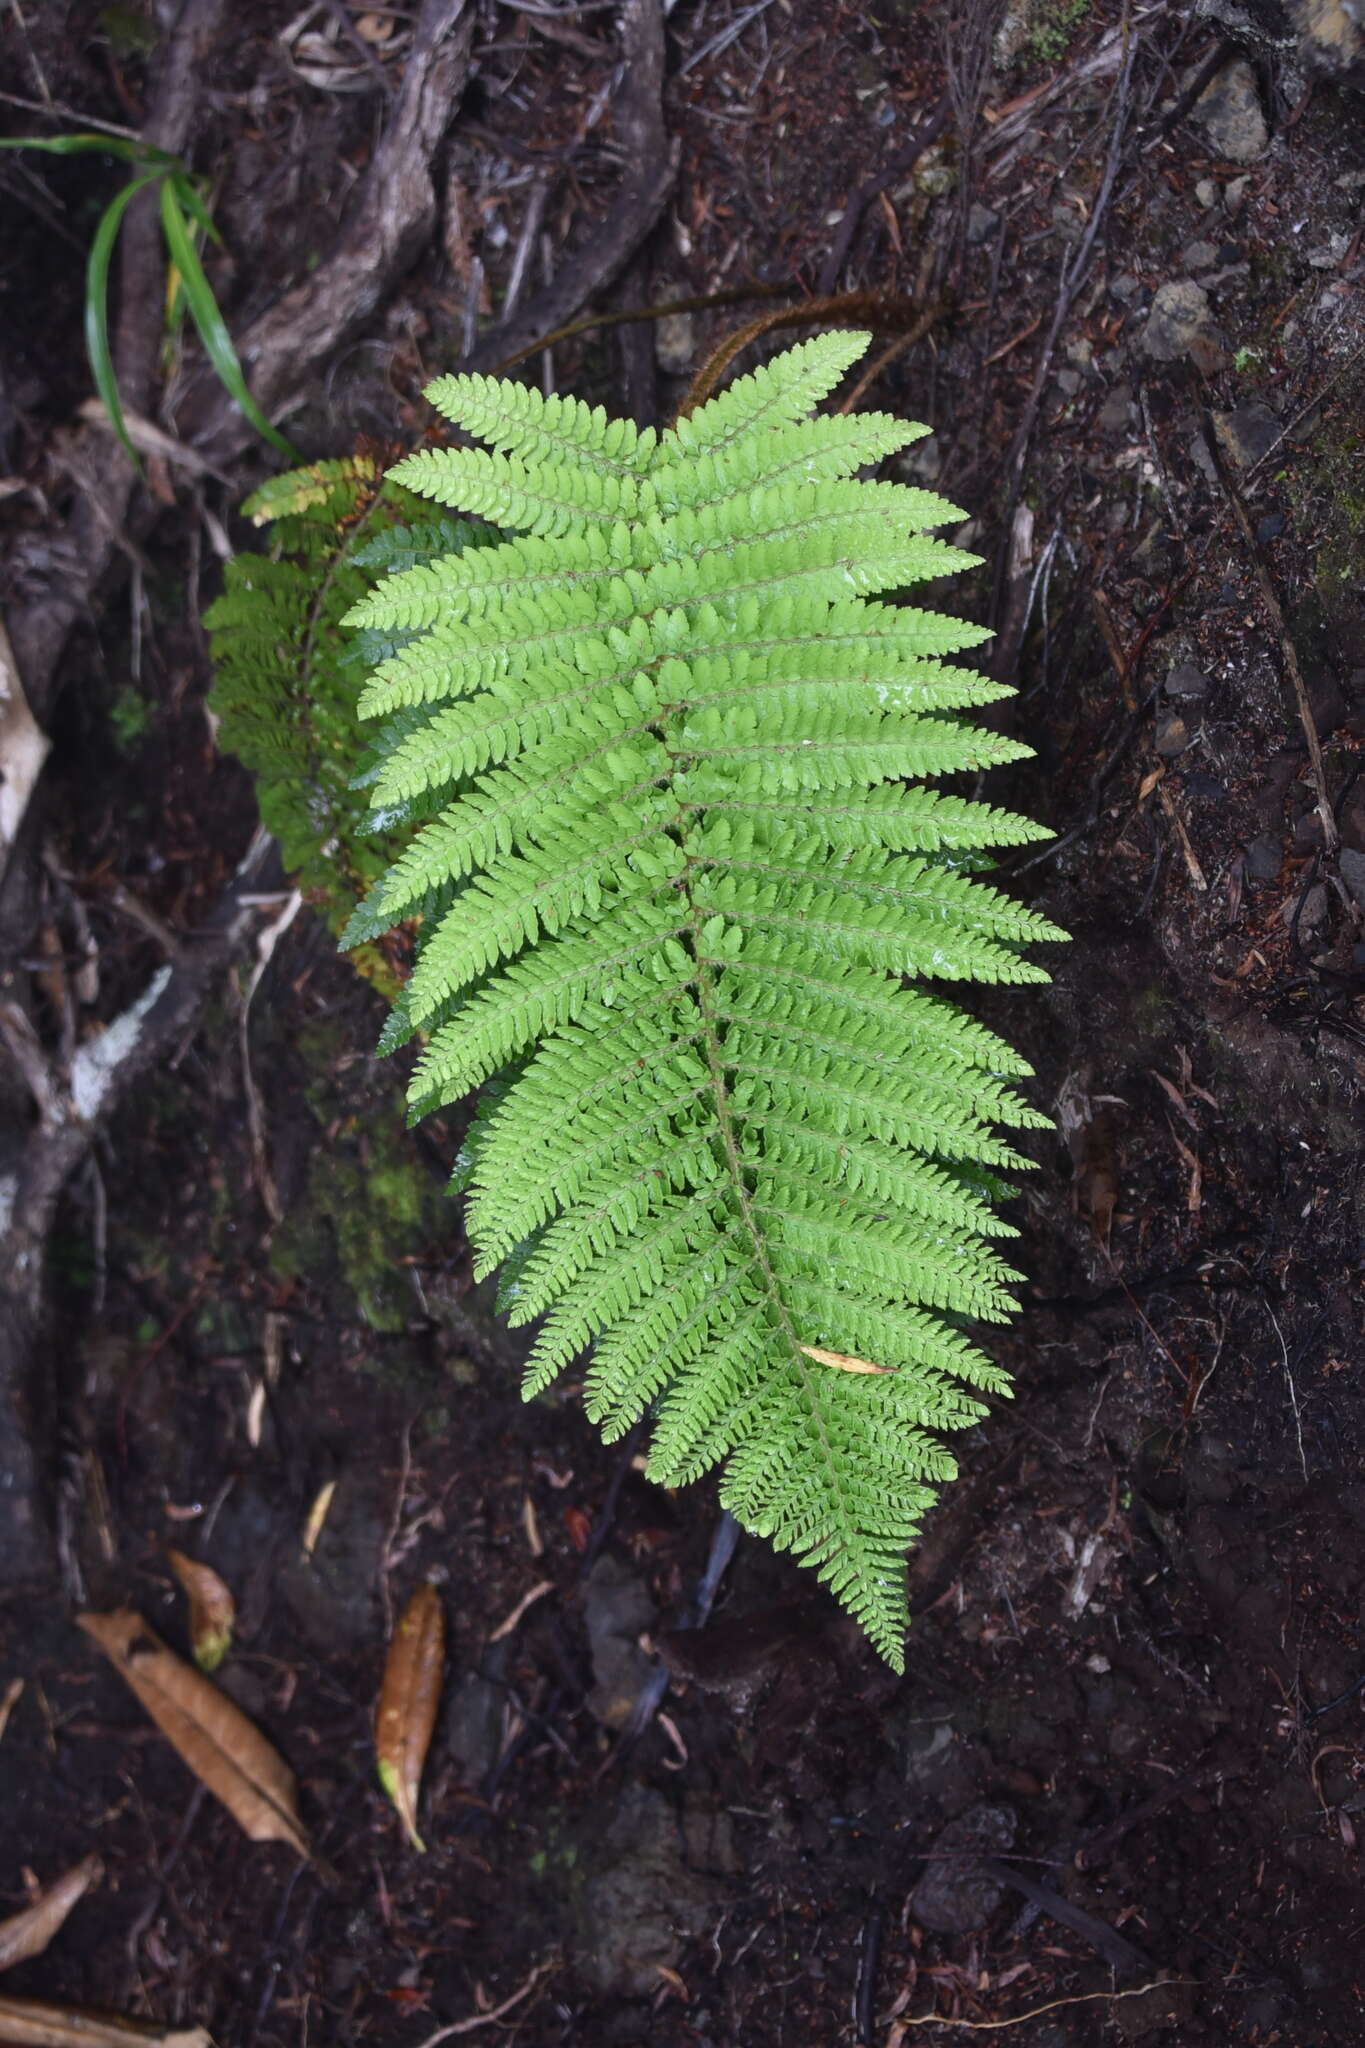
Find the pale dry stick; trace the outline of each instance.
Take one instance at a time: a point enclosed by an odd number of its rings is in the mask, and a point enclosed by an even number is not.
[[[1138,20],[1131,20],[1126,13],[1113,33],[1121,61],[1113,95],[1114,115],[1106,161],[1088,223],[1074,254],[1064,260],[1053,310],[1020,422],[1008,454],[1006,466],[1008,494],[1001,526],[1002,539],[997,552],[991,612],[995,620],[1003,607],[1009,540],[1015,512],[1022,495],[1026,467],[1042,403],[1043,395],[1063,326],[1087,276],[1096,244],[1107,217],[1125,151],[1131,105],[1133,71],[1139,43]]]
[[[1267,1311],[1281,1348],[1284,1373],[1295,1423],[1298,1448],[1305,1485],[1310,1482],[1303,1436],[1299,1397],[1292,1376],[1287,1345],[1279,1322],[1273,1310],[1267,1301]]]
[[[526,1998],[541,1979],[560,1967],[557,1958],[536,1965],[521,1987],[507,1999],[488,2011],[445,2026],[426,2037],[417,2048],[434,2048],[449,2039],[471,2033],[477,2029],[497,2022]]]
[[[1117,1991],[1074,1995],[1053,2001],[1008,2019],[981,2021],[927,2014],[897,2021],[895,2025],[905,2028],[934,2025],[977,2031],[1004,2030],[1024,2024],[1054,2010],[1069,2006],[1099,2001],[1116,2001],[1145,1995],[1153,1991],[1190,1983],[1195,1980],[1181,1979],[1159,1979],[1144,1985]],[[430,2048],[430,2043],[424,2043],[421,2048]]]
[[[239,1045],[250,1147],[258,1190],[272,1226],[281,1223],[284,1214],[271,1170],[263,1110],[253,1074],[250,1053],[249,1022],[251,1004],[280,939],[292,923],[304,903],[300,890],[244,898],[252,907],[280,906],[276,918],[259,932],[256,942],[257,962],[241,1000],[239,1015]]]
[[[1198,893],[1206,893],[1208,888],[1207,880],[1195,853],[1185,825],[1166,786],[1163,782],[1157,785],[1157,796],[1177,838],[1191,883]]]

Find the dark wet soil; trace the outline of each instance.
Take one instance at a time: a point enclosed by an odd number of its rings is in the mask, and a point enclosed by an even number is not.
[[[943,307],[876,396],[937,430],[916,472],[966,509],[984,565],[950,600],[1004,627],[1000,659],[1022,690],[1008,715],[1039,757],[992,792],[1057,828],[1012,881],[1075,935],[1050,987],[982,1005],[1037,1064],[1037,1100],[1059,1117],[1017,1202],[1023,1313],[998,1345],[1018,1390],[977,1432],[910,1568],[917,1617],[904,1680],[889,1675],[796,1568],[742,1539],[705,1630],[679,1634],[718,1523],[713,1495],[647,1487],[634,1445],[603,1449],[567,1388],[530,1408],[442,1191],[459,1128],[403,1129],[399,1064],[370,1058],[382,1010],[306,914],[286,932],[252,1000],[246,1034],[265,1151],[249,1141],[238,990],[225,987],[193,1041],[123,1108],[63,1210],[50,1256],[70,1550],[93,1605],[129,1601],[183,1648],[168,1542],[211,1561],[238,1596],[238,1642],[221,1678],[290,1759],[326,1874],[245,1839],[153,1733],[53,1595],[0,1581],[0,1689],[24,1681],[0,1740],[0,1915],[95,1846],[107,1872],[47,1954],[6,1974],[3,1990],[209,2027],[221,2048],[363,2041],[408,2048],[531,1987],[483,2039],[738,2048],[958,2039],[961,2023],[1005,2023],[1022,2048],[1110,2041],[1337,2045],[1360,2032],[1365,1363],[1361,1323],[1365,619],[1359,95],[1252,67],[1265,147],[1237,162],[1195,120],[1162,121],[1216,34],[1179,10],[1145,14],[1132,72],[1096,60],[1117,17],[1103,6],[1044,10],[956,143],[869,206],[841,281]],[[671,15],[668,120],[683,149],[675,203],[618,290],[623,302],[815,276],[850,192],[899,146],[941,91],[943,9],[778,3],[684,71],[743,10],[682,2]],[[211,747],[199,607],[214,591],[213,552],[185,498],[153,536],[135,608],[121,590],[81,645],[55,737],[51,838],[100,946],[104,1016],[158,964],[155,938],[112,906],[115,881],[171,926],[193,926],[251,833],[250,787]],[[549,149],[551,241],[595,206],[609,168],[611,44],[602,14],[575,15],[571,47],[490,3],[479,14],[480,73],[451,131],[444,239],[297,428],[311,451],[419,422],[422,378],[455,358],[475,252],[496,305],[526,202],[525,162]],[[233,263],[215,274],[233,320],[297,276],[325,224],[337,167],[364,160],[383,104],[310,86],[283,66],[269,8],[236,19],[205,91],[205,145]],[[81,396],[79,255],[110,173],[48,165],[38,198],[4,165],[5,468],[52,489],[51,442]],[[407,1849],[375,1780],[370,1723],[393,1609],[426,1577],[440,1585],[451,1629],[448,1680],[424,1798],[425,1856]],[[70,7],[32,44],[68,103],[134,124],[147,59],[108,11]],[[1018,489],[1008,467],[1065,275],[1103,203],[1090,269],[1058,326]],[[656,359],[660,408],[734,315],[673,319]],[[560,381],[608,393],[625,371],[592,337],[556,352]],[[662,1711],[634,1744],[621,1733],[661,1647],[672,1677]],[[1292,670],[1296,656],[1340,848],[1327,845]],[[44,508],[31,489],[0,505],[30,535]],[[228,519],[241,477],[207,498]],[[311,1555],[304,1531],[335,1482]]]

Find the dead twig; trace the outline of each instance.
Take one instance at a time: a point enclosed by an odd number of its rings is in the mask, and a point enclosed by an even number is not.
[[[931,2025],[983,2031],[1004,2030],[1025,2024],[1045,2014],[1063,2007],[1096,2002],[1113,2002],[1147,1995],[1152,1992],[1193,1981],[1181,1978],[1164,1978],[1139,1986],[1118,1990],[1073,1995],[1061,1998],[1006,2019],[979,2021],[945,2016],[936,2012],[900,2019],[894,2024],[904,2028]]]
[[[503,368],[510,360],[543,348],[548,332],[562,328],[592,295],[612,284],[657,222],[676,178],[679,151],[667,139],[662,106],[665,42],[661,0],[627,0],[622,12],[621,55],[624,83],[613,111],[613,131],[625,169],[619,191],[608,211],[550,282],[480,339],[466,357],[466,367],[480,372]]]
[[[1328,793],[1322,751],[1297,650],[1289,634],[1282,608],[1271,580],[1263,548],[1256,538],[1242,496],[1228,469],[1212,421],[1205,415],[1204,443],[1249,555],[1261,600],[1278,639],[1299,722],[1305,740],[1318,815],[1322,826],[1324,850],[1330,855],[1338,849],[1339,835],[1336,819]]]
[[[429,168],[458,100],[468,63],[472,31],[463,0],[423,0],[399,89],[352,211],[332,252],[313,275],[291,290],[255,321],[238,340],[238,350],[259,405],[271,418],[281,417],[316,380],[317,366],[366,323],[425,241],[436,218],[436,199]],[[219,463],[233,458],[253,437],[250,424],[207,370],[196,377],[181,409],[180,436]]]
[[[469,2034],[480,2028],[497,2022],[529,1996],[541,1979],[559,1967],[558,1959],[551,1959],[537,1965],[517,1991],[498,2005],[486,2011],[438,2029],[424,2039],[418,2048],[436,2048],[448,2039]]]
[[[953,108],[950,96],[946,93],[907,143],[891,157],[883,167],[857,187],[847,203],[827,256],[817,277],[816,296],[826,299],[833,293],[864,212],[868,206],[898,174],[911,169],[923,153],[942,137],[952,117]]]
[[[1002,539],[997,553],[992,614],[998,619],[1003,599],[1013,515],[1021,497],[1025,471],[1047,381],[1063,325],[1085,281],[1100,233],[1105,223],[1126,148],[1131,110],[1133,68],[1140,39],[1136,24],[1127,20],[1115,33],[1123,55],[1114,91],[1114,107],[1110,140],[1100,184],[1086,228],[1073,254],[1064,261],[1053,311],[1022,416],[1006,461],[1008,496],[1001,526]]]
[[[257,913],[252,898],[274,845],[261,830],[204,930],[183,943],[174,961],[157,971],[139,997],[98,1036],[79,1047],[67,1073],[61,1075],[46,1062],[24,1014],[12,1005],[5,1016],[12,1044],[24,1048],[40,1111],[0,1184],[9,1222],[0,1245],[0,1561],[6,1574],[46,1576],[52,1565],[31,1422],[44,1411],[33,1369],[42,1315],[44,1252],[62,1189],[87,1155],[97,1132],[126,1092],[193,1029],[206,998],[228,964],[243,949]]]

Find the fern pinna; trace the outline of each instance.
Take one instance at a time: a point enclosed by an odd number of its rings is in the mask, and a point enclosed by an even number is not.
[[[270,528],[270,553],[242,552],[227,563],[224,592],[205,614],[216,671],[211,703],[223,752],[237,755],[254,776],[261,819],[279,841],[282,859],[316,908],[339,934],[360,899],[392,861],[402,842],[377,836],[367,799],[354,789],[360,755],[356,709],[364,668],[342,618],[374,584],[378,568],[430,558],[482,537],[450,520],[415,528],[402,524],[427,508],[392,483],[381,483],[379,465],[370,455],[311,464],[267,482],[241,508],[255,526]],[[399,985],[394,965],[371,943],[353,955],[356,968],[391,996]]]
[[[929,990],[939,982],[1045,980],[1017,949],[1060,932],[968,873],[978,849],[1045,836],[1021,818],[913,783],[1014,760],[1029,750],[953,714],[1007,693],[946,657],[986,636],[965,623],[873,599],[974,562],[927,531],[961,515],[927,492],[856,476],[926,431],[882,414],[809,418],[870,338],[843,332],[798,345],[657,436],[574,401],[473,375],[442,377],[427,393],[439,412],[493,450],[424,448],[392,472],[406,490],[523,535],[389,574],[349,619],[390,644],[364,691],[361,712],[390,719],[373,782],[378,807],[428,819],[352,921],[352,943],[424,912],[417,959],[386,1040],[425,1035],[409,1099],[419,1115],[510,1069],[466,1145],[469,1229],[481,1274],[508,1260],[504,1300],[517,1324],[544,1316],[525,1379],[533,1394],[591,1347],[585,1402],[610,1439],[652,1415],[651,1476],[674,1486],[723,1463],[722,1498],[743,1524],[812,1563],[897,1668],[904,1652],[904,1552],[953,1461],[938,1437],[981,1416],[977,1392],[1007,1385],[962,1325],[1008,1314],[1013,1274],[991,1245],[1009,1232],[990,1207],[994,1170],[1022,1164],[994,1128],[1044,1124],[1010,1084],[1029,1069],[997,1037]]]

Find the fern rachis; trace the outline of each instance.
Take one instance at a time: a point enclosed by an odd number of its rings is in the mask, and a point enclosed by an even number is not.
[[[921,432],[882,415],[807,417],[868,340],[834,333],[794,348],[656,437],[576,403],[480,377],[443,377],[428,394],[441,412],[494,450],[426,448],[392,473],[403,489],[521,535],[397,564],[348,615],[380,647],[361,709],[391,719],[370,783],[385,820],[426,819],[350,925],[357,940],[424,909],[416,964],[385,1041],[425,1035],[410,1098],[420,1114],[509,1069],[512,1080],[478,1113],[465,1152],[469,1228],[481,1273],[514,1254],[503,1294],[513,1322],[544,1318],[526,1376],[533,1392],[591,1346],[586,1405],[611,1436],[652,1415],[651,1472],[671,1484],[723,1463],[722,1496],[743,1522],[812,1562],[893,1663],[901,1660],[904,1552],[952,1461],[935,1434],[970,1424],[1005,1380],[962,1326],[1008,1313],[1013,1272],[998,1256],[993,1173],[1022,1163],[995,1128],[1043,1123],[1013,1089],[1024,1062],[937,993],[950,980],[1040,981],[1020,947],[1061,933],[969,872],[982,849],[1040,836],[1025,820],[921,785],[1028,752],[958,715],[1003,691],[947,659],[981,640],[980,629],[879,598],[972,561],[927,531],[957,515],[939,498],[856,475]]]

